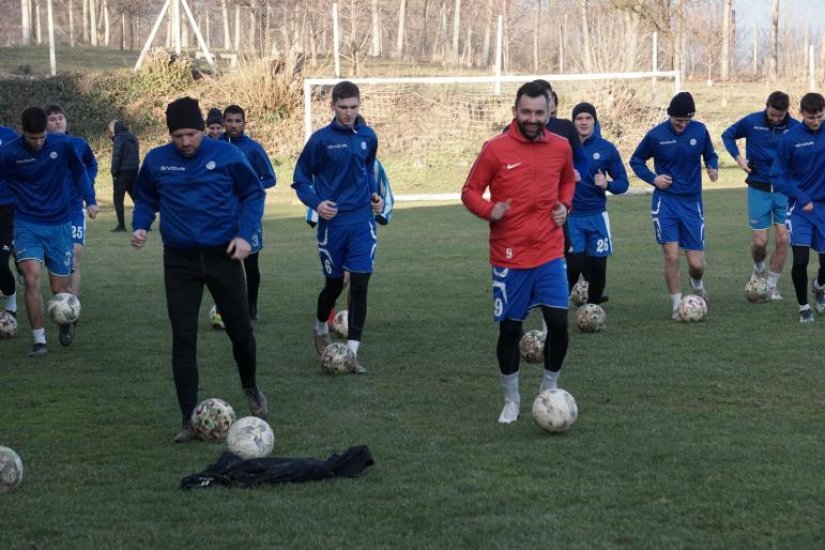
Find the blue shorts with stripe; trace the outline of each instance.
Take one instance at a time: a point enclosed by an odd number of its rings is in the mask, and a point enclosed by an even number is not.
[[[86,211],[82,208],[72,213],[70,222],[71,226],[71,233],[72,243],[82,246],[85,246],[86,234]]]
[[[761,190],[748,186],[747,191],[749,228],[753,230],[764,230],[768,229],[773,225],[782,225],[785,223],[788,207],[788,198],[781,193]]]
[[[35,260],[45,263],[49,272],[57,276],[69,276],[72,270],[73,258],[73,248],[71,228],[71,223],[56,225],[43,225],[32,223],[15,218],[14,225],[14,238],[16,254],[16,261]]]
[[[563,257],[529,269],[521,269],[492,266],[492,287],[494,320],[498,322],[508,319],[520,321],[525,319],[530,309],[541,306],[568,309],[568,287],[566,271],[566,262]]]
[[[330,226],[322,219],[318,222],[317,235],[317,244],[324,277],[335,278],[342,277],[345,271],[359,273],[372,273],[374,266],[377,244],[376,224],[372,219],[350,225],[336,226]]]
[[[583,216],[569,216],[568,221],[568,230],[572,253],[580,253],[585,252],[590,257],[609,257],[612,253],[612,242],[609,217],[607,211],[601,213]]]
[[[660,193],[654,193],[652,201],[651,213],[654,231],[658,245],[677,242],[682,249],[700,251],[704,251],[704,236],[705,238],[703,207],[701,200],[679,200]]]
[[[819,254],[825,253],[825,204],[821,203],[814,203],[814,212],[804,212],[799,205],[792,205],[789,209],[785,224],[789,233],[791,246],[799,246],[812,248]]]

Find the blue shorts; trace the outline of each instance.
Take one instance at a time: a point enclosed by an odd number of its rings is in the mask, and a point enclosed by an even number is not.
[[[81,209],[74,212],[71,217],[71,233],[72,243],[77,245],[84,246],[86,238],[86,213],[85,209]]]
[[[58,225],[41,225],[28,222],[16,218],[14,224],[14,237],[16,253],[16,261],[35,260],[45,263],[49,272],[56,276],[69,276],[72,270],[73,256],[73,247],[70,223]]]
[[[700,251],[704,250],[704,222],[702,201],[683,201],[661,194],[654,193],[652,202],[651,213],[657,243],[662,244],[678,242],[681,249]]]
[[[577,253],[586,252],[587,256],[598,257],[609,257],[612,253],[612,243],[608,213],[606,212],[585,216],[572,216],[568,218],[568,229],[572,252]]]
[[[749,228],[753,230],[764,230],[768,229],[773,225],[781,225],[785,223],[788,206],[788,200],[786,196],[780,193],[776,192],[765,191],[748,186],[747,191]]]
[[[808,247],[813,249],[819,254],[825,253],[825,212],[820,211],[825,209],[825,205],[815,203],[815,207],[814,212],[810,213],[802,212],[800,207],[797,204],[789,208],[785,224],[790,236],[790,245]]]
[[[498,322],[508,319],[522,321],[527,317],[529,309],[542,306],[564,309],[568,309],[568,287],[566,271],[566,261],[562,258],[557,258],[537,267],[528,269],[517,269],[492,266],[492,287],[494,320]]]
[[[262,225],[259,225],[255,234],[253,234],[250,244],[251,248],[250,254],[254,254],[259,252],[263,247],[263,236]]]
[[[342,277],[345,271],[359,273],[372,273],[374,266],[377,243],[377,235],[374,221],[370,219],[356,224],[330,227],[323,219],[318,223],[317,238],[318,250],[323,272],[326,277],[335,278]]]

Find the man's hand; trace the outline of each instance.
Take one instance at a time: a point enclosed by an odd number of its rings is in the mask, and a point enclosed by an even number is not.
[[[706,170],[711,182],[716,182],[718,179],[718,169],[716,169],[708,167]]]
[[[330,200],[325,200],[320,202],[318,206],[317,211],[320,217],[326,220],[332,219],[337,213],[337,204]]]
[[[808,213],[813,212],[814,208],[813,202],[808,202],[802,209],[803,211]]]
[[[490,213],[490,221],[499,221],[506,213],[510,208],[511,203],[511,199],[507,199],[506,201],[495,203]]]
[[[747,173],[750,174],[752,171],[749,165],[749,161],[744,156],[740,154],[735,159],[739,167]]]
[[[581,180],[581,176],[578,170],[574,169],[574,179],[575,183],[579,183]]]
[[[376,193],[372,193],[371,197],[371,201],[373,213],[377,215],[382,212],[384,206],[384,202],[382,198]]]
[[[551,213],[552,218],[556,225],[561,226],[565,223],[567,217],[568,211],[567,207],[562,203],[557,203],[554,207]]]
[[[141,249],[144,245],[147,239],[147,231],[143,229],[138,229],[133,232],[131,239],[131,246],[136,249]]]
[[[654,180],[653,183],[656,187],[663,190],[668,188],[672,184],[672,180],[671,176],[667,175],[657,175]]]
[[[608,183],[606,177],[600,169],[594,177],[594,182],[597,188],[604,190],[607,189]]]
[[[91,205],[87,206],[87,212],[89,216],[91,219],[95,219],[97,214],[99,211],[99,207],[96,205]]]
[[[244,239],[240,237],[236,237],[228,244],[227,252],[233,260],[243,260],[248,257],[251,251],[251,245]]]

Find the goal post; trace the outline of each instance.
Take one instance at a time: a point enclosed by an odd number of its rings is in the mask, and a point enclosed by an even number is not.
[[[501,131],[512,118],[512,106],[516,91],[523,83],[538,79],[548,80],[559,97],[558,117],[568,118],[573,106],[584,100],[596,106],[604,135],[622,150],[632,149],[644,133],[660,120],[671,96],[682,88],[681,74],[676,70],[624,73],[449,77],[377,77],[344,79],[316,78],[303,80],[305,141],[317,129],[331,121],[331,88],[340,81],[348,80],[358,85],[361,93],[361,112],[369,125],[375,129],[379,139],[378,156],[386,168],[398,200],[452,198],[459,190],[483,143]]]

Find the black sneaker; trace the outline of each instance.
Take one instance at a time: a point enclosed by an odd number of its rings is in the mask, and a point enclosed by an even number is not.
[[[59,341],[62,347],[67,347],[72,344],[75,334],[75,323],[67,323],[60,325],[59,333]]]
[[[29,357],[39,357],[44,356],[48,353],[47,346],[45,343],[34,343],[30,352],[29,353]]]
[[[124,226],[119,225],[109,231],[113,232],[125,232],[127,231],[125,226]]]
[[[247,398],[252,415],[260,418],[266,420],[268,413],[268,404],[267,399],[261,390],[259,385],[257,385],[251,388],[244,388],[244,392]]]

